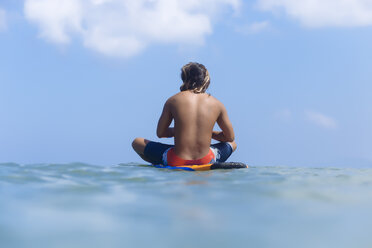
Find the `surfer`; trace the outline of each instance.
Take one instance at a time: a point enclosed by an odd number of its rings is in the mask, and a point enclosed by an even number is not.
[[[132,143],[132,147],[142,159],[153,164],[160,164],[172,166],[189,165],[197,165],[208,164],[216,162],[225,162],[232,152],[236,150],[237,146],[234,140],[234,132],[226,110],[223,104],[214,97],[209,94],[205,93],[210,83],[209,73],[203,64],[191,62],[182,67],[181,76],[183,83],[180,88],[180,92],[169,98],[165,104],[157,126],[157,136],[160,138],[166,138],[174,137],[174,145],[170,145],[152,141],[142,138],[136,138]],[[213,128],[216,122],[222,131],[214,131]],[[211,139],[221,142],[211,145]],[[174,127],[169,126],[174,119]]]

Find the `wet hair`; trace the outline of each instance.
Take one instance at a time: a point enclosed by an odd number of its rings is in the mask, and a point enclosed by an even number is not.
[[[181,72],[181,78],[183,82],[183,83],[180,88],[181,91],[191,90],[195,93],[204,93],[207,89],[209,86],[210,82],[210,78],[209,73],[205,66],[201,64],[193,62],[190,62],[182,67]]]

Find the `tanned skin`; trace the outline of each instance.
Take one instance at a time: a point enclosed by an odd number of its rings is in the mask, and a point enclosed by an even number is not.
[[[170,137],[174,137],[175,146],[174,151],[176,155],[185,160],[194,160],[199,159],[208,154],[210,147],[211,139],[223,142],[230,142],[235,152],[236,146],[234,139],[234,131],[226,110],[223,104],[211,95],[204,93],[194,93],[191,91],[181,91],[181,92],[169,98],[165,104],[157,126],[157,135],[159,138]],[[150,141],[143,138],[136,138],[132,144],[135,151],[145,160],[148,161],[144,156],[144,151],[146,144]],[[216,121],[222,131],[212,131]],[[174,128],[169,126],[174,119]]]

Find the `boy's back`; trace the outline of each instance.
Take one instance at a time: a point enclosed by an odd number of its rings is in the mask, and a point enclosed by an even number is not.
[[[211,142],[213,128],[222,110],[221,107],[222,104],[214,97],[206,93],[196,94],[189,91],[183,91],[170,98],[167,102],[171,116],[174,118],[174,123],[175,153],[180,157],[186,159],[197,159],[203,157],[208,153]]]
[[[236,144],[234,141],[234,132],[225,108],[221,102],[209,94],[204,93],[210,84],[209,73],[202,64],[194,63],[189,63],[182,68],[181,76],[183,83],[180,88],[181,92],[169,98],[165,104],[157,128],[157,135],[159,138],[168,137],[174,137],[175,145],[169,145],[147,140],[143,138],[137,138],[133,141],[132,145],[135,151],[145,160],[155,164],[161,164],[174,166],[192,164],[206,164],[226,160],[236,148]],[[217,122],[222,131],[213,131],[213,127]],[[221,142],[220,143],[211,145],[211,138]],[[174,128],[169,126],[174,119]]]

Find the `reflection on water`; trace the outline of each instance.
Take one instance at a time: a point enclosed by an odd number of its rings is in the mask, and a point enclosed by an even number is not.
[[[133,164],[124,164],[113,166],[97,166],[78,163],[72,164],[36,164],[32,165],[0,164],[0,247],[150,247],[289,247],[372,247],[372,239],[370,235],[372,228],[372,169],[302,168],[278,167],[255,167],[239,170],[220,170],[204,172],[190,172],[159,169]]]

